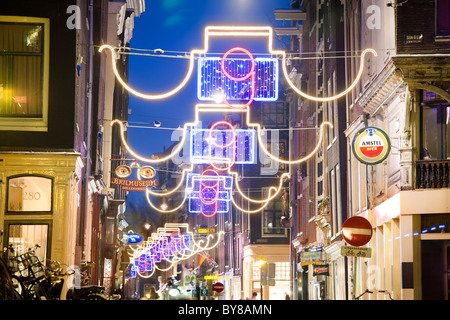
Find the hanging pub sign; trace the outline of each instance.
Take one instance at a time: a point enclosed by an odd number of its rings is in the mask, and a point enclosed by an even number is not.
[[[306,252],[302,252],[301,259],[301,265],[303,266],[313,264],[321,264],[321,252],[319,251],[304,251]]]
[[[318,265],[314,264],[313,267],[313,276],[318,276],[320,275],[329,276],[329,264]]]
[[[358,160],[363,163],[369,165],[374,165],[384,161],[387,157],[390,151],[391,145],[390,140],[387,134],[382,130],[378,128],[374,127],[366,127],[355,134],[352,143],[352,149],[353,153]]]

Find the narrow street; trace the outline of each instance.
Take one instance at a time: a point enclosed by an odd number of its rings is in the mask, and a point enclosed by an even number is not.
[[[147,300],[150,305],[172,303],[171,316],[270,316],[283,314],[283,304],[297,310],[304,301],[431,301],[447,301],[450,294],[450,0],[202,0],[32,0],[19,0],[0,3],[0,240],[3,253],[0,262],[0,300],[93,300],[100,301],[123,300]]]

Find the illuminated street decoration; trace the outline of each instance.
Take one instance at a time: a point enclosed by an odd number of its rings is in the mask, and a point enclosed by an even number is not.
[[[233,169],[235,164],[255,164],[256,145],[272,160],[286,164],[298,164],[312,158],[322,145],[327,126],[333,127],[329,121],[320,124],[317,144],[310,153],[296,159],[283,159],[269,152],[263,137],[264,133],[260,123],[250,123],[250,107],[253,101],[276,101],[278,97],[279,67],[277,63],[281,62],[281,70],[287,83],[296,93],[305,98],[316,101],[329,101],[338,99],[354,88],[361,78],[366,54],[371,53],[376,56],[374,49],[367,49],[362,52],[360,66],[357,76],[347,89],[336,95],[329,97],[313,97],[299,90],[290,79],[288,75],[285,51],[273,49],[273,29],[269,27],[210,26],[205,28],[203,49],[192,50],[189,56],[189,66],[185,78],[172,90],[159,94],[147,94],[136,91],[125,83],[118,73],[115,63],[119,56],[115,49],[108,45],[101,46],[100,52],[107,48],[111,53],[113,69],[117,79],[129,92],[141,98],[150,100],[167,98],[180,91],[192,75],[196,58],[198,70],[198,87],[197,91],[198,99],[205,101],[215,101],[215,104],[202,103],[195,106],[195,118],[193,122],[185,123],[179,143],[172,149],[170,153],[160,157],[154,156],[146,157],[135,152],[126,142],[124,123],[115,119],[110,125],[118,124],[123,145],[129,154],[141,161],[152,164],[164,162],[179,154],[188,138],[190,149],[190,166],[183,169],[180,181],[172,190],[165,191],[146,188],[146,197],[151,207],[159,212],[168,213],[177,211],[182,208],[188,198],[188,208],[191,213],[200,213],[211,218],[217,213],[228,212],[230,202],[240,210],[250,213],[262,211],[271,200],[278,196],[284,181],[290,178],[288,173],[280,175],[278,185],[270,187],[267,199],[253,199],[246,196],[239,187],[239,176]],[[252,53],[245,48],[233,47],[220,57],[206,57],[209,47],[209,40],[213,37],[258,37],[267,38],[270,58],[254,57]],[[242,128],[236,128],[228,121],[218,121],[207,128],[201,128],[200,114],[211,114],[240,113],[245,123]],[[167,197],[180,190],[185,185],[184,197],[171,208],[158,208],[152,201],[152,196]],[[233,197],[237,194],[247,201],[259,206],[255,209],[246,209],[239,206]],[[211,168],[201,173],[195,171],[196,165],[209,165]]]
[[[198,89],[197,96],[199,100],[206,101],[219,101],[223,98],[230,100],[250,100],[251,94],[252,79],[250,78],[241,81],[237,81],[232,78],[242,78],[244,74],[248,74],[251,67],[251,59],[227,59],[226,71],[234,76],[228,77],[221,70],[223,58],[217,57],[213,58],[198,58]],[[255,60],[255,88],[254,101],[274,101],[278,100],[278,59],[272,58],[256,58]]]
[[[352,83],[343,91],[335,95],[328,97],[318,97],[309,95],[298,89],[289,77],[289,73],[287,69],[287,61],[286,52],[282,50],[273,50],[273,28],[266,26],[207,26],[204,32],[204,49],[193,49],[189,55],[189,65],[185,76],[181,82],[173,89],[163,93],[157,94],[150,94],[142,93],[130,87],[121,77],[116,66],[116,61],[120,58],[114,47],[110,45],[102,45],[99,49],[99,53],[106,49],[110,50],[113,69],[115,75],[117,79],[126,90],[135,95],[143,99],[154,100],[165,99],[179,92],[186,84],[192,75],[194,68],[196,56],[200,57],[205,55],[208,51],[209,47],[209,41],[210,37],[266,37],[268,40],[268,52],[272,55],[279,57],[281,60],[282,71],[285,79],[294,92],[309,100],[324,102],[335,100],[344,96],[354,88],[360,80],[364,69],[364,62],[366,54],[371,53],[376,57],[377,55],[376,51],[370,48],[363,50],[360,59],[360,66],[357,75]],[[222,67],[222,72],[225,70]],[[255,73],[251,72],[252,76]],[[254,66],[254,62],[251,64]]]
[[[135,157],[144,162],[154,163],[166,161],[180,152],[189,134],[190,130],[197,128],[200,123],[200,114],[219,113],[242,113],[242,116],[245,120],[247,130],[253,130],[258,140],[258,145],[265,154],[274,160],[287,164],[291,164],[300,163],[306,161],[312,157],[322,145],[327,126],[333,127],[330,122],[323,122],[320,127],[319,137],[316,145],[310,153],[297,159],[290,160],[282,159],[270,153],[267,149],[262,139],[262,129],[260,124],[250,122],[250,108],[231,108],[226,104],[197,104],[195,107],[195,118],[194,122],[184,124],[183,132],[180,141],[172,150],[171,154],[160,158],[154,157],[145,157],[135,152],[127,143],[125,137],[125,129],[123,123],[117,120],[113,121],[112,125],[119,124],[122,143],[127,151]],[[289,174],[285,173],[280,176],[278,186],[273,186],[269,188],[269,194],[267,198],[263,199],[253,199],[246,196],[239,187],[238,182],[239,178],[237,173],[231,170],[234,163],[232,159],[224,157],[213,161],[222,161],[221,165],[209,163],[224,173],[234,176],[234,188],[240,196],[242,198],[252,203],[261,205],[256,209],[246,209],[238,205],[233,196],[231,201],[235,207],[244,212],[251,213],[259,212],[265,208],[271,200],[278,196],[283,182],[289,178]],[[155,210],[162,213],[170,213],[175,212],[182,208],[186,200],[186,196],[187,190],[179,204],[172,208],[164,209],[158,208],[152,201],[150,196],[166,197],[180,190],[185,184],[185,180],[188,173],[194,171],[194,162],[187,168],[183,169],[180,181],[172,190],[166,191],[157,191],[146,188],[146,194],[147,200],[151,207]],[[235,134],[227,133],[229,138],[225,140],[223,144],[214,141],[216,148],[227,147],[230,142],[235,141]],[[210,141],[207,143],[213,143],[213,140],[207,138],[214,138],[215,134],[209,134],[202,135]],[[210,127],[214,130],[216,128]],[[232,131],[229,127],[228,130]]]
[[[191,134],[191,140],[190,161],[195,164],[202,164],[211,163],[220,164],[233,162],[233,156],[235,164],[252,164],[256,163],[255,154],[256,156],[256,132],[252,129],[243,129],[223,130],[201,129],[194,128],[190,130]],[[229,141],[233,142],[230,145],[226,146]],[[215,143],[212,143],[211,138],[215,139]],[[222,145],[218,144],[218,140],[222,142]],[[233,139],[233,130],[235,135],[235,139]]]
[[[120,53],[110,45],[101,45],[99,52],[108,49],[117,81],[130,93],[143,99],[152,100],[165,99],[179,92],[186,84],[192,76],[197,59],[197,96],[199,100],[213,104],[203,103],[195,105],[195,117],[193,121],[184,124],[179,143],[172,148],[169,154],[145,156],[139,154],[129,146],[126,140],[126,124],[118,120],[111,121],[111,126],[118,125],[121,141],[126,151],[138,161],[150,164],[162,163],[171,159],[179,154],[188,141],[190,163],[183,170],[176,186],[169,190],[159,190],[147,186],[145,193],[149,205],[156,211],[163,213],[177,212],[184,207],[187,199],[187,210],[191,213],[211,217],[229,212],[231,204],[242,212],[251,213],[261,212],[272,200],[280,195],[284,182],[290,178],[289,173],[282,173],[278,178],[278,183],[269,187],[266,198],[254,199],[242,192],[239,183],[241,178],[234,168],[235,164],[244,165],[256,163],[256,146],[272,160],[286,164],[298,164],[312,158],[323,144],[326,126],[334,127],[329,121],[320,124],[317,144],[311,152],[296,159],[283,159],[269,152],[263,137],[265,133],[261,125],[250,121],[251,104],[255,101],[278,101],[279,63],[286,82],[294,92],[306,99],[325,102],[338,99],[352,90],[361,79],[366,54],[371,53],[376,56],[374,49],[367,49],[362,52],[359,72],[354,81],[342,93],[329,97],[313,97],[298,89],[289,77],[285,51],[273,49],[273,30],[269,27],[210,26],[205,28],[203,49],[192,50],[188,56],[189,62],[188,69],[185,76],[177,86],[166,92],[155,94],[142,93],[132,88],[121,78],[116,65]],[[150,237],[136,245],[130,245],[131,276],[150,277],[158,270],[163,271],[171,270],[176,263],[217,246],[223,233],[209,234],[197,242],[187,224],[166,224]],[[245,48],[233,47],[220,57],[207,57],[210,37],[257,37],[267,38],[270,58],[254,57],[252,53]],[[220,119],[206,128],[202,127],[201,115],[236,114],[241,116],[241,127],[234,127],[232,123]],[[170,197],[176,192],[182,192],[181,200],[172,207],[162,208],[153,203],[153,197]],[[148,179],[156,174],[152,167],[146,166],[140,169],[139,179]],[[128,177],[131,173],[131,167],[123,166],[115,172],[119,176]],[[235,197],[240,197],[239,204]],[[248,203],[243,205],[242,200]]]
[[[158,228],[157,232],[153,233],[143,244],[140,244],[135,247],[131,246],[130,260],[131,268],[130,276],[135,277],[138,275],[145,278],[151,277],[156,270],[166,271],[173,267],[176,263],[187,259],[200,252],[210,250],[217,246],[224,232],[222,231],[215,235],[210,234],[200,240],[196,241],[192,232],[190,232],[187,224],[182,224],[168,223],[162,228]]]
[[[211,217],[218,213],[228,213],[232,195],[233,181],[233,177],[229,175],[222,175],[212,169],[208,169],[200,174],[193,173],[189,173],[186,180],[186,197],[189,199],[188,204],[188,211],[191,213],[200,213],[207,217]]]

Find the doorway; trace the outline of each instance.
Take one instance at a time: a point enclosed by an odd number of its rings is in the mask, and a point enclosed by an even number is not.
[[[450,295],[450,241],[434,240],[421,240],[422,250],[422,300],[448,300]]]

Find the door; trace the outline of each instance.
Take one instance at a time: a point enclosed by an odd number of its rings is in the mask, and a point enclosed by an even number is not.
[[[445,299],[449,301],[450,293],[450,242],[446,241],[444,244],[444,279],[445,295]]]

